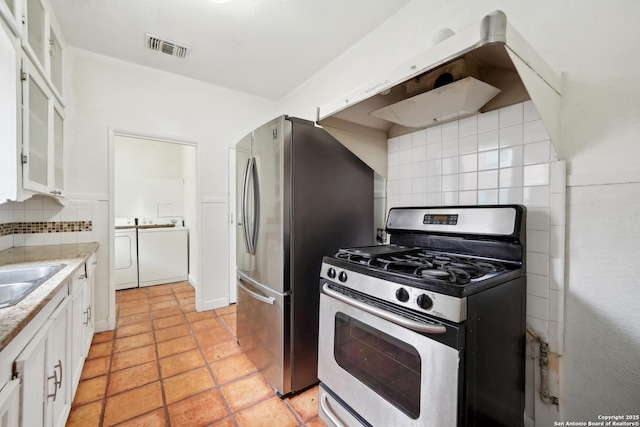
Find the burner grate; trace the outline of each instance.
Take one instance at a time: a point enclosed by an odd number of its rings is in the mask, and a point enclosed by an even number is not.
[[[380,256],[361,251],[341,250],[334,256],[348,262],[367,266],[375,270],[385,271],[404,276],[439,283],[446,283],[460,285],[464,285],[487,274],[495,273],[505,270],[505,266],[499,262],[466,258],[433,252],[423,251],[418,248],[404,248],[406,251],[388,250],[389,254],[384,254],[385,251],[379,250]]]

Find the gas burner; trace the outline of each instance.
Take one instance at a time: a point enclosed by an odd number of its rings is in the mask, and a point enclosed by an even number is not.
[[[334,257],[348,262],[366,266],[374,270],[384,271],[403,276],[436,283],[448,283],[458,285],[464,285],[487,274],[495,273],[505,269],[504,265],[499,262],[473,259],[428,251],[415,247],[407,247],[395,245],[388,245],[349,249],[341,249]]]

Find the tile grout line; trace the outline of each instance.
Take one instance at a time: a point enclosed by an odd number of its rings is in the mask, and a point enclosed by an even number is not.
[[[250,410],[274,398],[275,390],[267,383],[273,394],[269,394],[234,412],[223,393],[223,388],[251,377],[256,376],[263,378],[258,370],[253,371],[232,379],[222,384],[218,382],[212,367],[214,363],[231,358],[239,354],[232,353],[219,360],[215,359],[210,363],[206,355],[204,347],[197,337],[196,332],[192,327],[194,322],[210,319],[215,319],[217,323],[222,325],[224,329],[237,344],[237,337],[221,313],[214,309],[211,316],[191,319],[187,314],[199,312],[190,310],[190,306],[192,297],[184,295],[188,292],[169,285],[170,293],[150,296],[148,289],[144,289],[144,297],[131,299],[123,301],[122,295],[118,295],[117,306],[117,320],[122,319],[122,304],[131,301],[145,300],[148,306],[146,317],[150,323],[150,332],[153,338],[155,361],[155,367],[158,373],[163,405],[162,410],[165,420],[165,427],[171,426],[171,421],[165,386],[165,380],[204,367],[202,366],[193,367],[165,378],[162,373],[159,343],[156,333],[160,330],[182,325],[186,326],[206,369],[213,381],[213,387],[208,388],[180,399],[172,404],[176,404],[199,395],[215,390],[225,407],[226,415],[205,425],[210,426],[220,422],[226,417],[231,424],[236,427],[240,425],[236,417],[239,413]],[[116,326],[110,339],[111,345],[104,395],[101,402],[99,425],[103,427],[109,396],[109,388],[111,384],[116,350],[116,342],[119,337],[118,329],[124,326],[140,324],[146,320],[137,319],[137,321],[121,325],[116,320]],[[157,301],[156,305],[174,301],[181,317],[181,323],[157,329],[155,320],[171,317],[179,313],[157,318],[150,299],[166,295],[171,295],[172,299],[164,301]],[[284,399],[277,399],[283,401],[285,408],[292,414],[297,426],[305,426],[319,419],[317,413],[305,421],[302,414],[295,409],[290,396]],[[119,425],[152,414],[161,408],[156,408],[149,411],[118,422]],[[153,383],[154,381],[129,389],[124,389],[114,395],[115,396]],[[179,356],[192,350],[187,350],[165,356],[167,357]],[[120,370],[128,369],[143,365],[147,362],[126,367]],[[181,303],[178,294],[183,294],[185,305]],[[174,306],[159,308],[158,311],[172,308]],[[224,315],[236,314],[224,310]],[[131,313],[130,316],[135,316],[142,313]],[[81,407],[92,402],[85,402]],[[170,339],[166,339],[162,342],[172,341]],[[128,350],[135,350],[141,346]],[[240,354],[244,354],[241,350]]]
[[[158,372],[159,382],[162,398],[164,417],[165,415],[165,427],[171,427],[171,422],[168,405],[166,398],[164,383],[164,379],[161,368],[160,363],[160,357],[159,353],[157,337],[155,332],[156,328],[154,320],[155,320],[153,313],[152,304],[149,304],[149,313],[151,320],[151,327],[154,343],[154,347],[156,358],[155,362]],[[173,296],[175,299],[175,294],[170,287]]]

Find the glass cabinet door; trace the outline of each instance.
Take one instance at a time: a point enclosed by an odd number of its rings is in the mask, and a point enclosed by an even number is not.
[[[63,139],[64,121],[64,117],[61,108],[55,104],[53,118],[53,128],[54,172],[54,177],[53,188],[61,192],[64,188],[64,160],[63,145],[64,137]]]
[[[59,96],[62,96],[62,50],[60,42],[53,29],[51,29],[49,42],[50,46],[50,78],[53,85]]]
[[[45,10],[40,0],[27,0],[26,23],[27,29],[26,40],[31,51],[34,55],[40,66],[44,69],[45,63],[45,54],[47,50],[45,47],[45,41],[46,37],[45,30]]]
[[[3,15],[7,23],[16,34],[20,34],[22,11],[22,2],[19,0],[0,0],[0,19]]]
[[[47,185],[48,170],[48,99],[44,92],[32,77],[29,81],[29,147],[28,162],[30,163],[29,172],[29,179],[39,184]]]
[[[23,69],[26,79],[23,83],[23,101],[24,105],[23,126],[23,155],[27,155],[23,162],[24,181],[23,186],[27,189],[42,192],[48,192],[49,174],[49,117],[51,93],[43,80],[30,64],[25,60]]]

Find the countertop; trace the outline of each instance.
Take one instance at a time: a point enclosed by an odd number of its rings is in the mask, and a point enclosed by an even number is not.
[[[63,263],[67,265],[21,301],[15,305],[0,309],[0,351],[7,346],[57,293],[72,275],[99,247],[99,243],[84,243],[80,244],[68,244],[35,246],[15,247],[0,251],[0,269],[15,267],[23,267],[53,263]]]

